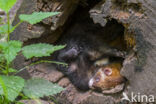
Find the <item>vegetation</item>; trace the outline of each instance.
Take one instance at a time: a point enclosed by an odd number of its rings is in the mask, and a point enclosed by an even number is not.
[[[59,14],[58,12],[35,12],[29,15],[23,14],[19,15],[20,21],[17,25],[13,26],[11,25],[9,15],[9,11],[16,2],[16,0],[0,0],[0,8],[6,12],[7,16],[7,23],[0,26],[0,35],[6,36],[7,37],[6,41],[0,42],[0,104],[13,104],[11,103],[19,104],[23,104],[19,101],[22,99],[37,99],[41,97],[57,94],[63,90],[63,88],[57,85],[43,79],[36,78],[28,80],[27,81],[20,77],[15,75],[18,73],[18,72],[26,68],[27,66],[18,71],[11,66],[11,65],[13,61],[19,53],[19,52],[23,54],[27,60],[31,58],[36,57],[50,56],[52,53],[65,47],[64,45],[55,46],[48,44],[43,43],[28,45],[30,46],[22,46],[22,42],[20,41],[14,40],[10,40],[10,33],[13,32],[16,27],[23,22],[27,22],[31,24],[35,24],[50,16],[53,16]],[[30,66],[36,64],[43,62],[46,62],[60,64],[66,65],[66,64],[58,62],[52,61],[47,61],[41,60],[41,61],[31,64],[30,65]]]

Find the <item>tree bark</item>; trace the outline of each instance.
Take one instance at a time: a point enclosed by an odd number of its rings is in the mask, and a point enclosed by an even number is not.
[[[101,24],[101,27],[105,25],[108,19],[115,19],[119,22],[123,24],[125,27],[125,34],[123,35],[127,36],[126,31],[131,32],[133,33],[135,40],[135,44],[133,50],[133,54],[129,54],[124,62],[122,72],[121,70],[122,75],[126,77],[128,79],[129,83],[129,84],[125,90],[125,91],[129,96],[130,98],[132,92],[136,94],[147,95],[147,96],[151,95],[156,96],[156,76],[155,78],[156,72],[155,68],[156,56],[156,40],[155,42],[156,36],[156,30],[155,32],[156,26],[156,2],[153,0],[125,0],[107,0],[104,2],[102,2],[97,5],[91,10],[90,9],[91,18],[93,18],[94,22],[97,23]]]

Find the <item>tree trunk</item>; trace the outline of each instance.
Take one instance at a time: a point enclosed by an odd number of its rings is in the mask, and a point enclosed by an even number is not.
[[[126,93],[130,96],[132,92],[136,94],[147,95],[151,95],[156,96],[156,76],[155,78],[156,72],[155,68],[156,58],[156,40],[155,42],[156,36],[156,30],[155,32],[156,26],[156,2],[153,0],[107,0],[104,2],[102,2],[97,5],[91,10],[90,9],[91,19],[92,17],[95,23],[100,23],[103,27],[106,23],[108,18],[112,19],[112,18],[123,24],[125,28],[125,38],[127,34],[126,30],[134,35],[136,45],[134,46],[133,50],[135,53],[128,56],[124,62],[122,71],[120,72],[128,79],[129,83],[129,84],[125,90]]]

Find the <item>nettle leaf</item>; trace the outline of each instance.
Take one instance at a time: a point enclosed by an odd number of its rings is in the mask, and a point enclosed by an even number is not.
[[[61,87],[56,84],[54,84],[46,80],[38,78],[34,78],[29,80],[28,80],[25,85],[23,91],[26,96],[30,98],[37,98],[51,95],[55,95],[55,94],[59,93],[65,89]]]
[[[26,46],[22,48],[23,55],[28,59],[32,58],[33,57],[37,57],[50,56],[51,53],[52,55],[52,53],[65,47],[65,45],[54,46],[49,44],[41,43],[37,44],[34,44]]]
[[[39,22],[48,17],[53,16],[59,14],[59,12],[35,12],[29,15],[23,14],[22,14],[19,16],[20,20],[25,21],[31,24],[35,24]]]
[[[2,49],[2,51],[4,55],[4,56],[8,63],[9,63],[13,61],[17,55],[17,53],[21,51],[22,43],[23,42],[12,40],[14,41],[4,42],[0,42],[0,49]]]
[[[8,24],[7,24],[0,26],[0,34],[7,34],[8,32]],[[14,30],[16,28],[11,25],[9,25],[9,31],[10,33],[14,31]]]
[[[0,95],[5,95],[6,96],[8,100],[12,101],[16,100],[15,99],[19,94],[22,90],[24,86],[24,82],[25,82],[23,78],[16,76],[0,76],[1,80],[0,81]],[[5,87],[5,92],[4,90]]]
[[[8,13],[9,11],[13,6],[16,2],[18,0],[0,0],[0,8],[3,10]]]

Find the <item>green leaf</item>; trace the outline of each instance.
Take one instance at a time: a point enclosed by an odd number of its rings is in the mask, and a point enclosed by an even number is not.
[[[59,93],[65,89],[61,87],[56,84],[54,84],[46,80],[37,78],[32,78],[34,79],[31,79],[27,81],[23,90],[24,93],[27,97],[32,98],[37,98],[51,95],[55,95],[55,94]]]
[[[59,12],[35,12],[29,15],[23,14],[22,14],[19,16],[20,20],[25,21],[31,24],[35,24],[39,22],[48,17],[53,16],[59,14]]]
[[[17,72],[17,70],[12,68],[9,68],[7,72],[7,70],[3,70],[2,73],[7,74],[9,71],[9,73],[13,73]]]
[[[13,6],[16,2],[18,0],[0,0],[0,8],[3,10],[8,13],[9,11]]]
[[[15,58],[17,54],[17,53],[21,51],[22,42],[13,40],[14,41],[4,42],[0,42],[0,49],[2,49],[2,51],[4,55],[4,56],[8,63],[12,62]]]
[[[19,94],[22,90],[24,86],[24,79],[20,77],[16,76],[0,76],[0,80],[1,78],[0,83],[0,95],[5,95],[6,96],[8,100],[12,101],[16,100],[15,99]],[[6,91],[4,91],[4,86],[5,88]]]
[[[65,47],[65,45],[54,46],[49,44],[41,43],[37,43],[39,44],[34,44],[27,46],[23,47],[22,50],[24,56],[28,59],[32,58],[33,57],[37,57],[50,56],[51,53],[52,55],[52,53]]]
[[[7,34],[8,32],[8,24],[7,24],[0,26],[0,34]],[[13,32],[15,28],[15,26],[14,28],[11,24],[9,27],[9,33]]]

